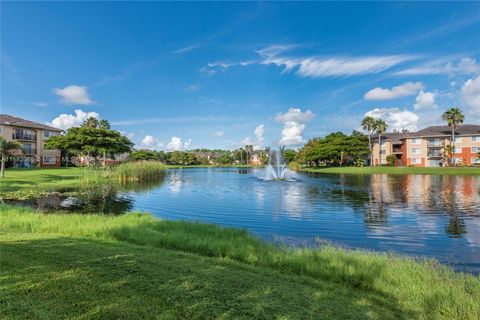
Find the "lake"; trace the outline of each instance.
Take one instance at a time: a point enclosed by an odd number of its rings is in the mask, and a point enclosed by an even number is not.
[[[227,168],[188,168],[167,170],[162,180],[145,185],[135,186],[103,186],[99,188],[86,189],[80,194],[58,194],[21,203],[45,209],[55,209],[118,214],[128,211],[148,211],[161,218],[199,221],[247,229],[261,238],[294,246],[313,246],[325,243],[351,248],[358,248],[434,258],[459,270],[480,273],[480,176],[388,175],[381,174],[365,175],[313,174],[297,173],[292,181],[264,181],[265,169]]]

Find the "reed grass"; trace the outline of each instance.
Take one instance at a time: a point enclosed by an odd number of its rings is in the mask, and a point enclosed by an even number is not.
[[[148,214],[134,213],[116,217],[96,216],[98,215],[54,214],[45,215],[36,213],[30,209],[23,209],[1,206],[0,230],[4,233],[37,234],[52,234],[64,237],[74,237],[109,240],[155,248],[160,248],[192,253],[217,259],[237,261],[251,266],[270,269],[290,276],[307,277],[313,281],[327,282],[349,287],[351,291],[362,290],[366,293],[377,293],[388,301],[395,302],[404,314],[411,314],[412,318],[435,319],[478,319],[480,315],[480,277],[458,273],[432,260],[419,260],[388,254],[384,254],[355,250],[347,250],[329,246],[313,249],[295,249],[277,246],[261,241],[244,230],[226,228],[198,223],[159,220]]]
[[[113,167],[107,172],[107,176],[112,176],[117,179],[122,180],[129,181],[134,180],[143,181],[156,179],[163,176],[166,168],[164,164],[160,162],[156,161],[136,161],[134,162],[125,162]]]

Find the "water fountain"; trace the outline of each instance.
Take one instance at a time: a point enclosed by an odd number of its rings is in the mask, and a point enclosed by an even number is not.
[[[268,165],[266,169],[267,171],[267,176],[263,180],[290,180],[293,175],[293,171],[289,170],[282,156],[283,150],[282,146],[277,150],[270,150],[269,154]]]

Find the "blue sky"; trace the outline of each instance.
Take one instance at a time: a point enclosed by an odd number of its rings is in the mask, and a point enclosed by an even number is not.
[[[109,2],[101,3],[49,2],[37,3],[1,2],[1,112],[66,128],[91,115],[110,120],[114,127],[128,135],[140,147],[171,150],[189,148],[236,148],[246,143],[262,146],[284,144],[295,148],[307,139],[334,131],[352,132],[366,114],[386,119],[392,129],[414,129],[439,123],[442,111],[455,104],[465,111],[467,123],[480,123],[480,3],[418,2],[355,3],[341,2],[315,3],[199,3]]]

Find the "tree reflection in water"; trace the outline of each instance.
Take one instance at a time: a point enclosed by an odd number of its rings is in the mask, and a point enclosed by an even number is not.
[[[29,206],[44,212],[51,212],[55,211],[66,212],[72,212],[90,214],[102,214],[115,215],[122,214],[129,211],[133,208],[134,200],[129,192],[144,192],[160,186],[164,183],[165,175],[162,175],[159,180],[136,182],[121,182],[97,185],[84,185],[75,190],[75,189],[64,192],[55,192],[43,197],[14,202],[19,205]]]
[[[480,196],[480,187],[479,180],[469,176],[407,175],[389,175],[383,174],[361,175],[326,175],[322,174],[322,178],[329,182],[322,186],[312,185],[306,189],[308,200],[313,203],[325,201],[334,202],[339,205],[351,207],[355,214],[363,214],[365,225],[375,227],[388,225],[388,218],[394,211],[401,212],[405,209],[411,210],[426,214],[447,214],[450,218],[445,230],[452,237],[460,237],[468,231],[463,218],[465,215],[472,216],[478,216],[480,212],[475,212],[475,204]]]

